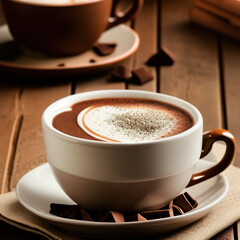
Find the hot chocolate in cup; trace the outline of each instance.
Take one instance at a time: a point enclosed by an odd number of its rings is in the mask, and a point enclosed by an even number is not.
[[[13,37],[16,41],[25,48],[33,52],[47,55],[61,57],[75,55],[90,49],[104,31],[121,23],[123,23],[133,18],[142,6],[143,0],[131,0],[132,4],[130,8],[125,12],[118,11],[121,0],[2,0],[3,8],[8,26]]]
[[[198,109],[186,101],[168,95],[143,91],[125,90],[103,90],[76,94],[59,100],[49,106],[42,115],[42,122],[47,159],[58,182],[67,195],[75,202],[88,209],[107,209],[123,211],[138,211],[161,208],[182,192],[185,188],[206,180],[222,172],[232,162],[235,150],[235,139],[229,131],[222,129],[213,130],[203,134],[203,119]],[[213,143],[220,140],[226,143],[226,152],[222,159],[215,166],[202,172],[193,174],[197,162],[211,151]]]

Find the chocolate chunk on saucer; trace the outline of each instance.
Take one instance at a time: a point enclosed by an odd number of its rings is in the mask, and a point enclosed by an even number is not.
[[[94,50],[97,54],[101,56],[105,56],[109,55],[114,52],[115,49],[117,45],[117,43],[113,42],[111,43],[95,43],[93,47]]]
[[[51,203],[50,208],[50,213],[57,216],[70,219],[84,220],[89,221],[93,221],[92,217],[89,215],[87,211],[78,205],[71,205],[59,204]]]
[[[65,63],[61,63],[56,66],[60,67],[65,67]]]
[[[89,62],[91,63],[95,63],[97,61],[94,59],[90,59]]]
[[[140,85],[141,85],[147,82],[152,80],[153,79],[153,75],[145,68],[143,67],[142,67],[132,70],[132,79],[133,83]]]
[[[130,79],[131,75],[131,72],[129,68],[125,66],[120,65],[120,66],[117,67],[113,69],[111,73],[111,78],[112,76],[113,80],[119,81],[123,80],[121,81],[125,81],[129,79]]]
[[[187,212],[197,207],[198,204],[196,200],[187,192],[186,192],[182,194],[177,197],[173,200],[173,204],[178,206],[185,212]]]
[[[141,212],[140,215],[144,218],[148,220],[156,219],[161,218],[171,217],[170,209],[162,209],[164,210],[159,210],[147,211]]]
[[[52,203],[50,206],[50,213],[57,216],[65,218],[80,220],[90,221],[105,222],[113,222],[118,223],[123,222],[146,221],[154,219],[158,219],[172,217],[182,215],[191,210],[197,207],[198,203],[189,193],[186,192],[173,199],[170,203],[164,207],[160,209],[144,211],[136,213],[136,212],[123,213],[111,210],[101,210],[97,211],[87,210],[83,208],[79,205],[72,205],[58,204]]]
[[[125,222],[124,217],[124,215],[122,213],[114,211],[108,211],[106,215],[99,221],[104,222],[117,222],[115,223],[121,222]]]

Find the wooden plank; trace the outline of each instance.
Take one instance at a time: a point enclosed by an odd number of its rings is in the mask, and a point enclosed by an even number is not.
[[[157,52],[157,1],[152,0],[150,1],[144,1],[143,7],[141,11],[134,21],[134,30],[139,34],[140,40],[140,45],[134,57],[132,67],[130,68],[135,69],[144,66],[154,76],[153,80],[145,84],[140,86],[133,84],[129,84],[128,89],[144,90],[157,92],[157,80],[156,69],[153,67],[149,67],[144,64],[153,54]]]
[[[15,142],[18,131],[19,121],[19,117],[17,114],[17,105],[19,93],[19,89],[16,87],[11,87],[1,86],[0,89],[0,193],[8,192],[9,180],[10,173],[12,166],[12,161],[14,150]],[[2,78],[1,81],[5,81]]]
[[[111,81],[110,74],[109,72],[96,76],[86,78],[88,77],[86,77],[80,81],[79,80],[76,84],[75,93],[79,93],[81,92],[97,90],[112,89],[124,89],[125,87],[125,83],[121,82],[117,82]]]
[[[225,93],[227,120],[228,129],[234,134],[236,141],[237,145],[240,146],[240,126],[239,122],[240,114],[240,75],[240,70],[239,66],[240,60],[240,49],[239,42],[233,40],[229,38],[223,38],[222,48],[224,53],[222,54],[224,67],[223,74],[224,72],[224,81]],[[240,168],[240,148],[237,147],[236,152],[236,156],[234,164]]]
[[[160,87],[161,92],[182,98],[190,102],[198,108],[203,115],[204,123],[204,130],[209,130],[222,127],[221,96],[219,76],[218,53],[218,42],[215,33],[193,24],[189,22],[188,12],[195,0],[188,0],[180,1],[176,0],[170,1],[166,0],[162,0],[162,4],[161,11],[162,15],[161,20],[161,41],[163,46],[173,53],[176,59],[174,65],[170,67],[162,67],[160,75],[161,82]]]
[[[0,133],[1,131],[0,140],[0,153],[1,151],[0,158],[0,193],[4,193],[9,191],[9,185],[11,172],[13,165],[13,161],[15,150],[18,135],[19,131],[20,121],[21,123],[21,118],[22,117],[18,116],[17,117],[13,116],[8,117],[0,116]]]
[[[239,221],[237,222],[236,223],[236,234],[239,240],[240,238],[240,221]]]
[[[0,115],[5,115],[10,116],[16,115],[18,110],[18,102],[20,93],[20,89],[18,87],[4,86],[0,86]],[[1,78],[1,81],[8,81],[7,79]]]
[[[27,172],[33,168],[45,162],[46,162],[45,151],[43,140],[42,130],[41,125],[41,116],[45,108],[54,101],[70,94],[70,84],[61,84],[63,85],[36,87],[25,87],[22,93],[21,97],[19,101],[19,111],[23,116],[22,124],[21,125],[21,129],[18,140],[12,172],[11,177],[10,188],[12,191],[15,187],[19,179]]]
[[[221,232],[212,238],[210,239],[213,240],[232,240],[236,239],[234,237],[234,231],[233,226],[231,226],[225,229]]]

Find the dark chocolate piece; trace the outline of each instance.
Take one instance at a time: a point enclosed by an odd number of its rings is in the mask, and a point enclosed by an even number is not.
[[[147,70],[143,67],[142,67],[132,70],[132,82],[137,84],[140,85],[141,85],[147,82],[152,80],[153,79],[153,75]]]
[[[146,221],[148,220],[141,215],[142,214],[137,214],[137,221]]]
[[[151,66],[159,67],[160,66],[169,66],[173,65],[174,61],[174,58],[172,54],[167,50],[163,48],[157,52],[157,53],[153,55],[146,61],[146,65]]]
[[[50,206],[50,213],[56,215],[60,217],[72,219],[84,220],[89,221],[93,221],[92,217],[88,214],[86,210],[81,207],[77,205],[73,205],[57,204],[51,203]]]
[[[91,221],[93,221],[93,219],[87,211],[83,208],[79,206],[79,209],[81,214],[82,220]]]
[[[90,59],[89,62],[91,63],[95,63],[97,61],[94,59]]]
[[[60,67],[65,67],[65,63],[61,63],[56,66]]]
[[[122,222],[126,221],[124,219],[124,215],[122,213],[114,211],[108,211],[106,215],[99,221],[104,222],[114,222],[119,223],[117,222]]]
[[[164,210],[159,210],[145,211],[140,213],[141,216],[148,220],[162,218],[171,217],[170,209],[162,209]]]
[[[182,194],[177,197],[173,200],[173,204],[179,206],[184,212],[184,213],[189,211],[197,207],[198,204],[196,200],[192,198],[190,194],[186,192]]]
[[[114,52],[115,49],[117,45],[117,43],[113,43],[115,42],[111,43],[95,43],[93,47],[94,51],[99,55],[101,56],[105,56],[109,55]]]
[[[116,67],[116,68],[112,70],[111,75],[113,79],[114,80],[119,81],[123,80],[124,81],[130,79],[131,75],[130,69],[128,67],[124,66],[120,66]]]
[[[0,44],[0,59],[7,60],[13,60],[19,56],[22,52],[21,48],[19,46],[16,42],[12,41],[10,41]]]
[[[56,204],[52,203],[50,206],[50,213],[60,217],[72,219],[91,221],[106,222],[117,222],[115,223],[121,222],[144,221],[155,219],[164,218],[177,216],[182,215],[187,212],[197,207],[198,204],[196,200],[191,197],[189,193],[186,192],[173,199],[170,203],[164,207],[160,209],[148,211],[144,211],[139,213],[122,213],[114,211],[108,211],[104,210],[100,211],[87,211],[78,205],[74,205]]]
[[[170,216],[174,217],[173,216],[183,215],[184,213],[184,211],[179,207],[175,205],[172,205],[172,208],[170,210]]]

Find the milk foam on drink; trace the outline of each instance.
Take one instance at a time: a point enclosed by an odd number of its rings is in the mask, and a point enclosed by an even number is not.
[[[105,106],[90,107],[81,112],[78,116],[78,123],[81,128],[89,134],[96,138],[104,141],[117,142],[142,142],[155,140],[173,135],[174,130],[178,127],[178,121],[176,117],[171,112],[163,111],[146,106],[137,107],[121,106],[109,106],[105,105]]]

